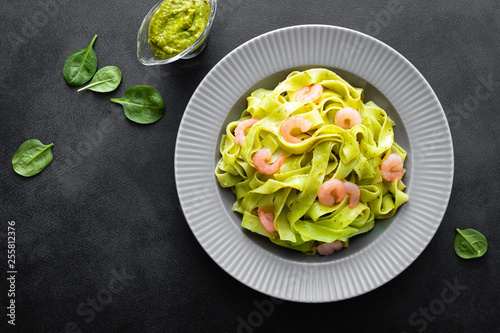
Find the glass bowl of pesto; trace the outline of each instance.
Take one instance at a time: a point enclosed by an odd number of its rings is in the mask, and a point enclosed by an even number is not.
[[[138,32],[137,41],[137,52],[138,60],[143,64],[149,66],[167,64],[180,59],[188,59],[197,56],[206,46],[209,32],[215,16],[217,4],[217,0],[161,0],[154,5],[145,17]]]

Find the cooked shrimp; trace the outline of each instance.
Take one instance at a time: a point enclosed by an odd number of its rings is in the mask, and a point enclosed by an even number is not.
[[[362,124],[362,118],[358,111],[352,108],[348,107],[345,108],[340,110],[336,113],[334,121],[335,125],[336,125],[344,129],[349,129],[353,127],[358,124]]]
[[[277,231],[276,230],[274,226],[274,213],[266,213],[263,211],[259,209],[258,208],[257,212],[261,223],[268,232],[271,233],[275,231]]]
[[[320,255],[330,255],[337,251],[341,250],[343,247],[343,242],[338,240],[331,243],[324,243],[318,246],[317,250]]]
[[[393,153],[385,158],[381,165],[381,173],[383,178],[388,181],[398,180],[402,178],[404,174],[403,167],[403,162],[401,156],[397,154]]]
[[[319,99],[323,91],[323,88],[321,84],[316,84],[311,87],[312,86],[305,86],[298,90],[295,96],[295,100],[298,102],[302,102],[305,103],[310,102],[314,102],[318,99]]]
[[[322,184],[318,193],[318,199],[320,203],[326,206],[331,207],[335,203],[341,202],[344,198],[346,193],[344,183],[340,180],[336,179],[332,179]]]
[[[244,141],[246,137],[245,133],[246,129],[252,126],[260,120],[258,119],[252,118],[254,119],[250,119],[242,121],[238,124],[235,130],[235,140],[238,145],[242,146]]]
[[[281,125],[280,130],[284,140],[291,143],[298,143],[302,142],[302,140],[292,135],[291,132],[296,129],[299,129],[303,133],[310,129],[313,123],[309,120],[299,116],[292,116],[283,121]]]
[[[357,185],[353,183],[349,182],[344,182],[345,192],[350,195],[350,199],[349,208],[353,208],[356,207],[359,202],[360,196],[360,191]]]
[[[285,162],[285,155],[281,154],[273,163],[269,164],[265,161],[271,159],[272,155],[271,150],[267,148],[261,149],[254,154],[253,161],[254,165],[258,172],[263,173],[261,174],[271,175],[277,172]]]

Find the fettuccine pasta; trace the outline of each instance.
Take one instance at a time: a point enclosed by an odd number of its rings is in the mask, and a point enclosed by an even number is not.
[[[306,254],[315,254],[318,246],[339,241],[347,248],[349,238],[368,231],[374,227],[375,219],[384,219],[393,216],[397,209],[408,200],[408,195],[404,193],[405,186],[400,179],[386,180],[381,171],[395,174],[394,166],[386,167],[381,165],[391,155],[404,162],[407,153],[394,142],[393,123],[385,111],[372,102],[363,103],[363,90],[352,86],[335,73],[325,69],[312,69],[302,72],[293,72],[273,90],[257,89],[247,98],[248,105],[239,119],[228,124],[221,140],[220,151],[222,156],[215,170],[216,178],[222,187],[232,189],[236,197],[233,210],[242,214],[242,227],[266,237],[276,244],[300,251]],[[325,182],[333,179],[341,180],[337,185],[352,183],[359,189],[359,202],[351,203],[352,193],[339,198],[329,207],[318,200],[318,193]],[[335,124],[337,114],[341,109],[360,115],[359,122],[349,124],[347,120],[347,129]],[[277,161],[259,172],[256,155],[260,151],[267,153],[266,148],[270,151],[271,161]],[[290,135],[283,135],[287,124],[298,122],[306,127],[304,132],[297,128],[291,131]],[[307,94],[317,94],[314,101],[308,100]],[[405,170],[399,169],[401,176]]]

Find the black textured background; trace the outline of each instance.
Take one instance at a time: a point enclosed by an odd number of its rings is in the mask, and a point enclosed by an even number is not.
[[[159,67],[146,68],[136,60],[136,33],[145,14],[156,1],[71,1],[67,0],[5,1],[1,3],[0,93],[1,131],[0,160],[1,315],[1,327],[7,327],[6,241],[7,221],[16,220],[17,240],[16,328],[8,327],[9,331],[32,332],[215,332],[253,331],[298,332],[325,330],[339,332],[500,332],[499,262],[500,224],[498,205],[500,193],[498,144],[500,75],[500,8],[497,0],[450,1],[339,1],[221,0],[207,49],[197,58]],[[441,226],[425,251],[409,268],[384,286],[354,299],[328,304],[272,303],[269,297],[246,287],[220,269],[201,248],[183,218],[176,195],[173,167],[175,136],[187,102],[201,80],[216,63],[237,46],[253,37],[280,27],[309,23],[339,25],[368,33],[396,49],[417,67],[433,88],[446,111],[453,136],[455,153],[455,177],[450,203]],[[77,91],[66,84],[61,74],[64,61],[72,51],[86,47],[95,33],[99,35],[95,45],[99,66],[115,65],[121,68],[124,78],[117,91],[107,94]],[[125,119],[120,106],[109,102],[110,97],[122,96],[128,86],[145,83],[159,89],[168,107],[164,118],[149,127],[135,124]],[[54,162],[39,175],[28,180],[12,172],[11,157],[22,142],[34,138],[54,145]],[[466,261],[454,255],[453,242],[456,228],[476,228],[487,236],[490,248],[482,259]],[[86,303],[97,297],[107,304],[94,310]],[[450,292],[448,284],[458,284],[463,289]],[[430,305],[436,314],[422,314]]]

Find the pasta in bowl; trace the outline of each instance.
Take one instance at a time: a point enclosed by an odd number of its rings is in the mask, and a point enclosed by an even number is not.
[[[221,140],[220,152],[221,158],[214,172],[221,187],[231,187],[236,197],[232,210],[242,214],[241,226],[253,232],[269,238],[275,244],[309,254],[330,254],[348,246],[350,237],[370,231],[376,220],[392,217],[400,206],[408,200],[408,195],[404,192],[405,186],[401,179],[404,174],[403,164],[407,153],[394,141],[393,120],[374,102],[363,103],[363,89],[354,87],[334,72],[324,68],[314,68],[303,71],[292,71],[274,90],[260,89],[253,91],[247,99],[248,104],[238,120],[229,123]]]
[[[268,295],[288,300],[306,302],[328,302],[346,299],[368,292],[388,282],[411,264],[429,243],[440,224],[450,197],[453,174],[453,150],[450,133],[444,112],[433,90],[416,68],[394,49],[371,37],[355,31],[339,27],[322,25],[306,25],[283,28],[261,35],[236,48],[220,61],[203,79],[186,107],[178,132],[175,153],[175,180],[180,204],[188,225],[204,250],[225,271],[243,284]],[[233,210],[237,198],[230,189],[221,187],[214,173],[221,158],[220,148],[225,142],[221,139],[230,123],[237,121],[230,130],[232,136],[241,122],[248,121],[239,128],[240,151],[249,146],[244,175],[251,174],[257,151],[261,168],[269,153],[272,157],[267,164],[284,155],[284,162],[276,173],[258,175],[250,188],[255,189],[260,182],[282,173],[293,172],[285,165],[294,160],[293,155],[303,155],[298,171],[314,160],[314,152],[295,152],[276,147],[270,140],[253,147],[252,133],[265,123],[259,113],[241,115],[248,106],[247,97],[260,88],[272,91],[293,72],[303,72],[315,68],[323,68],[334,72],[353,87],[352,96],[362,87],[365,101],[374,101],[373,111],[380,107],[395,124],[392,128],[397,145],[407,151],[403,171],[398,160],[391,158],[390,165],[396,175],[402,173],[406,189],[397,188],[410,197],[390,218],[377,219],[370,231],[354,236],[348,248],[329,256],[308,255],[275,244],[265,237],[241,227],[242,214]],[[281,134],[283,120],[271,126],[274,140],[278,146],[282,139],[304,148],[321,126],[314,127],[317,117],[288,119]],[[342,202],[345,212],[353,212],[363,204],[375,213],[360,192],[360,203],[348,210],[352,188],[348,181],[362,188],[363,184],[352,173],[339,179],[347,193]],[[314,97],[319,89],[313,81],[299,83],[290,91],[288,103],[295,92],[300,99]],[[274,201],[271,208],[261,204],[264,221],[272,219],[275,209]],[[338,163],[342,163],[340,143],[336,142],[331,146]],[[349,124],[359,122],[348,108],[339,121],[349,119]],[[338,243],[327,243],[330,239],[323,239],[316,244],[330,244],[325,253],[339,249]],[[397,201],[388,191],[388,199],[382,200],[382,211],[393,209],[383,205]],[[342,195],[342,185],[330,184],[325,190],[330,195],[335,188]],[[331,124],[340,109],[339,105],[326,116]],[[260,222],[256,205],[250,212],[255,223]],[[391,153],[379,156],[384,160],[393,154],[405,154],[391,148]],[[308,112],[290,112],[287,118],[298,117]],[[338,133],[330,133],[325,129],[324,135],[339,138]],[[306,222],[314,221],[311,215],[298,219]],[[323,184],[331,179],[331,175],[321,177]],[[336,162],[329,156],[327,166]],[[326,84],[321,93],[331,90]],[[314,194],[314,202],[318,201],[319,192]],[[351,105],[361,116],[362,110]],[[228,172],[221,168],[216,174]],[[314,145],[322,146],[318,138]],[[263,172],[273,172],[273,166]],[[326,127],[331,126],[322,118]]]

